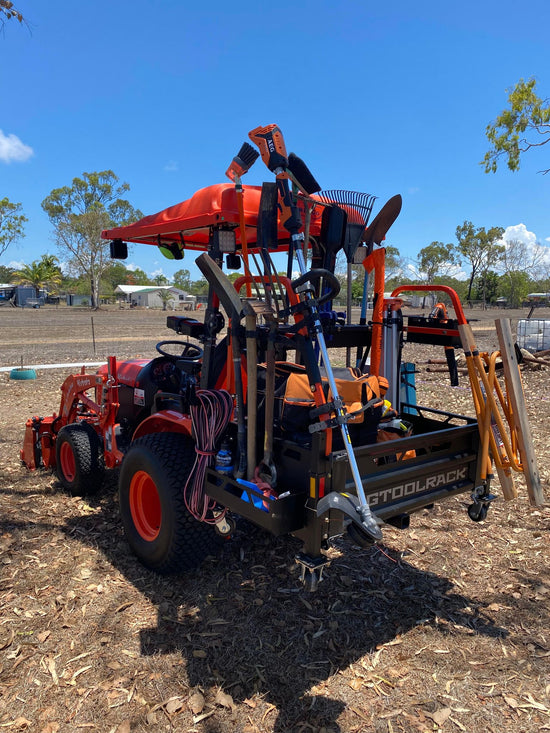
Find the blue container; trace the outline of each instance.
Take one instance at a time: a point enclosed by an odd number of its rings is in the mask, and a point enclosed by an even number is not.
[[[400,403],[407,403],[410,405],[416,405],[415,364],[410,362],[405,362],[401,364],[401,368]],[[418,411],[411,407],[403,407],[401,411],[404,414],[418,414]]]
[[[255,507],[268,513],[269,509],[268,503],[270,498],[266,497],[265,499],[252,493],[249,494],[245,489],[241,495],[241,499],[247,502],[253,501],[252,502]],[[237,479],[237,483],[250,489],[257,492],[261,491],[257,484],[243,479]]]
[[[223,447],[216,454],[215,466],[215,470],[222,474],[229,475],[233,474],[233,460],[232,456],[231,451]]]

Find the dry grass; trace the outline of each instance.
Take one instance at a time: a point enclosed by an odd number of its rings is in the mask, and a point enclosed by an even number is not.
[[[15,382],[0,374],[0,730],[46,733],[156,731],[261,733],[443,731],[535,733],[550,728],[549,507],[530,508],[521,480],[519,501],[494,503],[486,522],[476,525],[466,517],[466,499],[456,499],[413,517],[408,533],[386,527],[383,544],[370,550],[357,549],[342,538],[331,551],[332,562],[316,595],[302,592],[293,559],[298,544],[291,538],[276,539],[247,525],[199,570],[175,581],[159,578],[143,569],[128,551],[118,520],[115,476],[94,500],[67,497],[49,473],[27,473],[17,462],[25,420],[30,415],[56,410],[64,371],[40,371],[36,381]],[[152,355],[154,342],[174,335],[164,327],[166,313],[106,310],[93,315],[97,354],[92,349],[90,313],[66,310],[17,311],[1,310],[2,364],[35,363],[100,359],[113,352],[120,356]],[[547,495],[550,487],[550,372],[546,369],[523,372],[539,464]],[[417,374],[421,401],[432,406],[473,414],[466,382],[451,390],[444,374]],[[474,324],[482,348],[494,347],[490,321]],[[406,358],[441,356],[439,349],[410,346]]]

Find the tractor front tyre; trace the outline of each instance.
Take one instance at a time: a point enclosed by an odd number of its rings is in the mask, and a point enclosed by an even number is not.
[[[119,481],[119,506],[122,523],[127,540],[133,552],[146,567],[162,575],[175,574],[198,567],[208,554],[212,553],[220,545],[213,527],[197,520],[190,514],[185,504],[183,490],[194,463],[196,455],[193,442],[189,437],[173,433],[158,433],[144,436],[132,443],[122,463]]]
[[[56,441],[56,475],[63,486],[71,495],[78,496],[89,495],[98,491],[102,486],[104,475],[104,467],[100,439],[92,426],[84,422],[67,424],[59,431]]]

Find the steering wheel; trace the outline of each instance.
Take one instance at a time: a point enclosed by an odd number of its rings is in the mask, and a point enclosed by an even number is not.
[[[324,281],[324,285],[330,289],[316,300],[319,305],[320,305],[337,297],[340,291],[340,283],[334,274],[328,270],[320,268],[316,269],[312,269],[291,282],[292,286],[296,292],[296,288],[308,282],[312,283],[322,278]]]
[[[203,355],[203,349],[188,341],[174,340],[165,340],[156,344],[156,349],[159,354],[170,359],[184,359],[190,361],[197,361],[201,359]],[[182,347],[181,355],[172,354],[164,350],[165,345],[176,345]]]

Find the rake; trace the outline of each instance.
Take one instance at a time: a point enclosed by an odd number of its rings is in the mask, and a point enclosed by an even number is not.
[[[323,203],[337,206],[345,212],[347,221],[345,226],[342,247],[345,253],[347,261],[347,296],[346,300],[347,322],[351,324],[352,308],[351,286],[352,276],[352,265],[354,261],[354,256],[368,223],[376,196],[366,193],[335,189],[322,191],[317,194]],[[336,252],[326,252],[325,258],[326,266],[331,259],[333,268],[335,265]],[[346,366],[351,366],[351,352],[348,346],[346,350]],[[364,285],[364,298],[366,295],[366,279]]]
[[[348,263],[352,263],[355,252],[361,240],[362,235],[367,226],[376,196],[366,193],[335,189],[333,190],[324,190],[316,194],[324,204],[338,206],[346,212],[347,216],[343,247]]]

